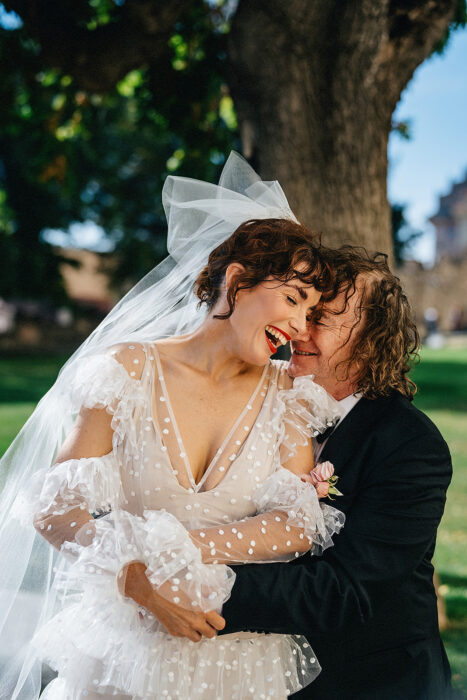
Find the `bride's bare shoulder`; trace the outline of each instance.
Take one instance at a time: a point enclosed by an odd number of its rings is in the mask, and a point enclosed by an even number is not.
[[[143,371],[146,359],[146,351],[144,346],[142,343],[132,342],[123,342],[109,347],[107,353],[109,355],[123,366],[127,372],[129,376],[135,379],[140,379]]]

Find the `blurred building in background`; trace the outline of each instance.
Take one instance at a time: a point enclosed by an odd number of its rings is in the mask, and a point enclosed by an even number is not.
[[[0,353],[58,353],[69,354],[87,337],[118,300],[118,295],[111,284],[115,261],[111,255],[98,253],[83,249],[56,247],[55,251],[61,260],[60,269],[65,290],[70,303],[56,308],[49,304],[38,300],[30,300],[0,299]]]
[[[105,255],[85,249],[61,248],[57,250],[61,258],[68,260],[69,264],[63,263],[60,268],[66,291],[70,299],[81,306],[93,308],[102,312],[107,313],[114,305],[118,299],[116,292],[111,288],[110,277],[113,266],[112,256]]]
[[[436,315],[436,328],[442,333],[463,334],[467,332],[467,177],[462,182],[454,184],[448,194],[440,197],[438,212],[429,219],[436,229],[436,260],[432,269],[426,269],[417,261],[407,261],[397,272],[402,282],[416,315],[418,325],[423,336],[433,333],[433,320]]]
[[[430,218],[436,230],[436,258],[437,262],[447,257],[453,260],[458,261],[467,258],[467,176],[462,182],[454,184],[451,190],[447,195],[440,197],[438,212]]]
[[[433,309],[437,312],[437,329],[444,333],[467,332],[467,256],[458,262],[445,257],[431,269],[426,269],[418,261],[408,261],[395,273],[400,277],[405,291],[414,310],[421,335],[425,335],[432,331],[429,326],[434,316]]]
[[[0,353],[59,352],[65,354],[73,351],[97,325],[125,291],[124,286],[118,293],[112,285],[117,260],[113,254],[95,252],[87,249],[54,246],[55,253],[61,260],[60,269],[69,304],[56,308],[37,300],[0,299]],[[424,267],[420,262],[409,260],[396,270],[413,308],[421,335],[425,337],[436,332],[467,337],[467,179],[454,185],[448,194],[440,198],[438,211],[430,220],[436,228],[436,263],[431,269]]]

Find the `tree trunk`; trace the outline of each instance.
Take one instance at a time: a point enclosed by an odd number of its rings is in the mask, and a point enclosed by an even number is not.
[[[313,230],[323,232],[323,242],[332,245],[350,243],[389,253],[392,247],[389,206],[386,193],[387,173],[387,150],[392,114],[402,91],[416,68],[431,52],[436,42],[443,36],[455,11],[455,0],[436,2],[394,2],[310,0],[240,0],[229,39],[230,82],[240,123],[244,152],[258,167],[263,178],[280,180],[295,214]]]
[[[297,216],[312,229],[323,232],[323,240],[331,246],[347,242],[390,253],[392,248],[389,205],[386,194],[387,168],[387,145],[394,107],[417,66],[431,53],[436,43],[443,37],[455,13],[458,0],[250,0],[239,0],[229,37],[229,81],[239,119],[245,155],[258,167],[263,178],[279,179]],[[202,0],[174,0],[170,3],[155,3],[151,0],[134,0],[118,5],[113,21],[90,32],[84,28],[87,5],[67,0],[8,0],[5,7],[18,11],[31,34],[39,38],[45,62],[69,72],[85,90],[107,91],[132,68],[148,64],[153,78],[171,85],[169,38],[178,19]]]

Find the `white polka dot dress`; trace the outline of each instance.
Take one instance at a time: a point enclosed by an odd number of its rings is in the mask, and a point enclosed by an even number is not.
[[[292,453],[297,442],[322,429],[339,414],[337,405],[307,376],[287,390],[285,364],[273,361],[266,366],[256,388],[197,484],[194,479],[165,382],[162,363],[154,343],[122,345],[108,354],[85,361],[72,389],[77,407],[104,407],[112,414],[113,450],[107,455],[63,462],[41,471],[22,500],[23,518],[41,511],[62,552],[53,583],[58,605],[32,641],[33,648],[59,675],[42,696],[47,700],[75,700],[89,698],[200,700],[282,699],[311,683],[321,669],[305,637],[242,632],[194,642],[169,636],[154,617],[118,592],[118,577],[124,563],[138,559],[146,564],[148,578],[161,595],[192,610],[221,610],[236,577],[227,563],[289,561],[309,550],[317,554],[332,543],[331,537],[343,526],[343,514],[317,501],[315,489],[281,466],[281,459]],[[84,510],[101,516],[80,527],[79,512]],[[195,532],[197,545],[187,531]]]

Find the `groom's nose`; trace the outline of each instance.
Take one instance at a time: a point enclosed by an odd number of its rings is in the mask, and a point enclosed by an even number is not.
[[[311,341],[312,335],[311,336],[312,330],[312,323],[306,323],[299,331],[299,332],[295,337],[293,342],[297,342],[306,343]]]

